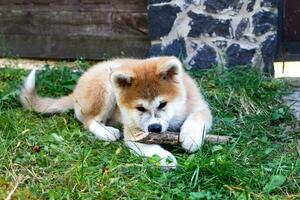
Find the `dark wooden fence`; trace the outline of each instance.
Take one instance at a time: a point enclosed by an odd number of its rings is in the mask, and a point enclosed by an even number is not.
[[[83,57],[87,59],[100,59],[107,56],[112,57],[123,55],[138,57],[142,57],[146,55],[150,43],[148,39],[147,8],[147,0],[0,0],[0,56],[15,55],[22,57],[45,58],[74,58]]]
[[[278,51],[277,60],[282,61],[299,61],[300,59],[300,1],[298,0],[280,0],[279,3],[279,21],[278,30],[279,44]]]

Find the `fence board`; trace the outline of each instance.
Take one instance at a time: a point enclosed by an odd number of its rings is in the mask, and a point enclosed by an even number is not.
[[[33,58],[55,58],[59,59],[66,58],[79,58],[83,57],[87,59],[101,59],[120,56],[135,57],[144,57],[148,49],[147,42],[144,38],[132,37],[134,38],[126,37],[115,37],[117,38],[98,36],[70,36],[46,35],[42,36],[30,35],[10,35],[5,37],[5,49],[0,49],[0,56],[5,57],[13,55],[14,56]]]
[[[91,59],[100,59],[99,55],[107,54],[113,56],[120,56],[123,50],[129,56],[142,57],[146,55],[150,43],[147,36],[148,34],[147,16],[146,12],[147,0],[44,0],[2,0],[0,3],[0,33],[5,37],[5,48],[0,49],[0,55],[8,54],[2,49],[9,49],[9,54],[17,54],[22,57],[68,58],[85,57]],[[80,49],[83,45],[86,50]]]

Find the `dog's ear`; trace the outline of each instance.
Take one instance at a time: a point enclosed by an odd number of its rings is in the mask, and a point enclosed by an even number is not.
[[[160,68],[159,75],[165,80],[169,80],[177,82],[179,82],[182,76],[183,70],[181,62],[177,59],[177,58],[173,57],[171,59],[164,63],[162,65]]]
[[[130,87],[132,84],[134,77],[132,74],[125,72],[116,72],[112,73],[111,77],[111,81],[114,87],[117,88],[123,88]]]

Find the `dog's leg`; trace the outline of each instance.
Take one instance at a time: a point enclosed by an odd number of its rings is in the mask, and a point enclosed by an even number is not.
[[[97,98],[93,98],[87,99],[81,98],[81,102],[76,100],[75,109],[75,113],[76,117],[79,121],[83,122],[86,128],[95,135],[98,139],[106,141],[115,141],[119,139],[121,135],[119,130],[115,128],[105,125],[107,119],[111,116],[115,106],[115,102],[113,98],[112,99],[112,94],[107,92],[103,93],[103,95]]]
[[[96,119],[93,119],[88,122],[90,123],[87,123],[87,127],[98,139],[106,141],[115,141],[119,139],[121,135],[119,130],[115,128],[108,126],[107,126],[104,124],[95,120]]]
[[[83,123],[87,129],[95,135],[98,139],[106,141],[114,141],[120,138],[120,131],[117,129],[106,125],[106,121],[111,117],[114,111],[116,104],[115,98],[112,90],[106,78],[95,78],[93,74],[88,74],[91,78],[84,77],[79,82],[77,87],[72,95],[75,106],[74,106],[76,118]],[[105,71],[102,73],[106,73]]]
[[[175,169],[177,164],[176,158],[169,152],[161,147],[162,146],[151,144],[144,144],[136,142],[129,141],[125,141],[126,146],[130,148],[135,153],[138,155],[147,157],[151,157],[155,155],[159,156],[160,158],[160,163],[161,167],[165,170],[171,169]]]
[[[114,104],[114,100],[108,100],[99,110],[99,114],[93,117],[92,118],[93,114],[94,113],[90,112],[90,115],[87,116],[85,121],[85,125],[98,139],[106,141],[114,141],[118,140],[121,136],[120,132],[119,130],[115,128],[110,126],[106,126],[106,122],[108,117],[112,115],[111,114],[113,110]]]
[[[179,139],[184,149],[190,152],[194,152],[198,150],[201,146],[204,140],[206,134],[209,130],[211,126],[212,122],[212,117],[209,110],[201,110],[203,111],[199,111],[191,113],[187,118],[181,128],[180,134],[180,138]]]

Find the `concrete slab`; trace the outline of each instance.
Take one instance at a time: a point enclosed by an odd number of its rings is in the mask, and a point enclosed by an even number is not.
[[[285,77],[284,80],[285,80],[289,83],[288,84],[292,86],[292,90],[293,90],[291,94],[285,97],[284,100],[290,105],[293,110],[294,113],[298,120],[299,119],[300,121],[300,77],[296,78],[297,77],[291,78],[293,77]]]
[[[43,68],[45,64],[49,64],[53,66],[54,65],[63,61],[50,60],[45,60],[27,59],[18,59],[4,58],[0,58],[0,68],[3,68],[7,66],[15,68],[31,69],[35,68],[39,68],[39,69]],[[64,61],[63,60],[64,64],[70,67],[74,67],[74,62]]]

